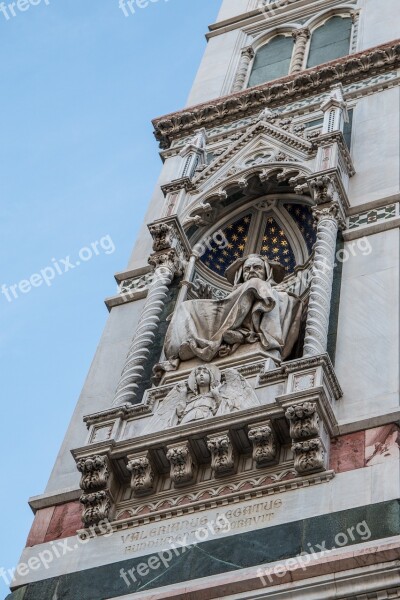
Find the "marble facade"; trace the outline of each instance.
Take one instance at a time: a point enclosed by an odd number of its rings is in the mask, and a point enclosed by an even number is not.
[[[165,163],[126,271],[116,274],[121,292],[106,301],[111,314],[46,490],[29,501],[36,517],[22,557],[9,600],[57,599],[78,600],[205,598],[329,600],[400,599],[400,525],[399,292],[400,288],[399,95],[400,42],[396,39],[397,3],[393,0],[287,0],[223,0],[217,23],[210,27],[207,49],[185,110],[153,121]],[[302,69],[311,34],[298,35],[297,31],[311,31],[331,15],[352,16],[351,54],[311,70]],[[257,48],[277,31],[291,34],[296,45],[289,76],[248,90],[245,83]],[[250,255],[264,273],[230,278],[229,269],[238,258],[241,270]],[[283,330],[293,316],[287,304],[298,306],[294,338],[286,354]],[[71,550],[34,569],[35,558],[52,553],[56,543]],[[176,353],[165,340],[176,336]],[[352,115],[350,148],[347,140]]]

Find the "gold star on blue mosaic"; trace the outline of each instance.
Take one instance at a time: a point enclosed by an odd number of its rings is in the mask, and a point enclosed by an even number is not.
[[[223,277],[226,270],[237,258],[241,258],[244,253],[248,236],[252,215],[248,214],[235,222],[227,226],[223,231],[225,238],[221,243],[222,236],[216,236],[217,242],[212,239],[208,242],[208,247],[200,260],[209,268]]]
[[[266,227],[263,236],[260,254],[267,257],[268,259],[279,263],[284,266],[287,273],[292,273],[296,265],[295,257],[285,233],[273,217],[268,217]]]
[[[313,215],[310,207],[305,205],[295,204],[286,204],[285,207],[298,226],[303,236],[310,254],[312,252],[316,239],[316,231],[314,227]]]

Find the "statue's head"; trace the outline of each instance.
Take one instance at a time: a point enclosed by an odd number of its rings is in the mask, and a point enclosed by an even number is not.
[[[225,273],[226,277],[230,283],[236,286],[253,278],[257,278],[269,282],[273,284],[280,283],[283,279],[285,275],[285,269],[279,263],[269,261],[266,257],[256,254],[251,254],[246,257],[238,258],[233,264],[229,266]]]
[[[188,386],[191,391],[198,394],[200,388],[208,387],[210,390],[215,384],[219,384],[221,380],[221,373],[218,368],[214,365],[210,364],[202,364],[195,368],[190,374],[188,380]]]
[[[246,260],[243,265],[243,274],[242,272],[243,281],[247,281],[253,278],[257,278],[266,281],[268,277],[270,271],[269,266],[260,256],[256,255],[250,255]]]
[[[195,373],[195,378],[197,386],[200,387],[211,386],[212,379],[212,375],[209,369],[205,366],[200,366],[196,368]]]

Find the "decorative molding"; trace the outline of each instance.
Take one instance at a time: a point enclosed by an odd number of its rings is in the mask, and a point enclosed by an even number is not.
[[[248,432],[248,436],[253,446],[253,459],[255,462],[257,468],[261,468],[271,464],[272,463],[277,460],[279,447],[272,425],[271,421],[264,422],[251,427]]]
[[[187,491],[183,494],[172,497],[170,492],[153,501],[134,505],[129,500],[119,504],[115,520],[112,525],[114,530],[128,526],[134,526],[149,522],[157,521],[170,518],[178,514],[183,515],[201,511],[220,506],[225,506],[244,500],[277,494],[331,481],[336,474],[332,471],[327,471],[312,475],[299,477],[297,471],[292,467],[284,470],[255,477],[247,478],[237,482],[227,482],[220,486],[203,488],[195,491]],[[128,517],[122,518],[128,513]]]
[[[162,147],[167,148],[175,138],[186,135],[200,127],[210,127],[240,117],[255,113],[267,105],[269,107],[287,103],[295,97],[314,95],[330,88],[336,84],[341,83],[361,81],[377,73],[381,74],[399,67],[400,63],[400,41],[396,41],[373,48],[357,54],[350,55],[314,68],[259,86],[251,88],[227,97],[219,98],[212,102],[195,106],[180,112],[170,114],[153,121],[155,129],[155,135]]]

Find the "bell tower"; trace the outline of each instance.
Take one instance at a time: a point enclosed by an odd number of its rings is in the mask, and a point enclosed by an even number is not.
[[[218,20],[209,28],[207,49],[185,109],[153,120],[163,162],[161,177],[126,271],[116,274],[120,292],[105,302],[111,314],[45,493],[29,501],[36,516],[7,600],[215,599],[384,600],[400,598],[399,259],[399,89],[400,49],[397,0],[223,0]]]

